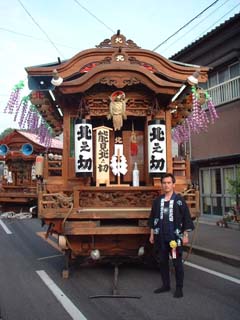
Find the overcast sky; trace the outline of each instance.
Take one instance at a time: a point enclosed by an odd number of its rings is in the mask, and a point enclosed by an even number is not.
[[[13,86],[21,80],[25,80],[25,90],[24,94],[28,94],[27,81],[25,67],[35,65],[57,61],[57,57],[68,59],[84,49],[93,48],[106,38],[110,38],[119,28],[126,38],[132,40],[142,48],[152,50],[164,41],[214,2],[215,4],[155,51],[167,58],[208,32],[240,11],[240,0],[203,0],[199,1],[193,0],[118,0],[0,0],[0,133],[7,128],[18,128],[17,122],[13,122],[13,115],[7,115],[3,113]]]

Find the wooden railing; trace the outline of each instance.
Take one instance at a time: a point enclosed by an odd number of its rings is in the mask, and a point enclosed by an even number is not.
[[[199,217],[200,213],[200,199],[199,190],[198,190],[191,188],[189,189],[188,189],[183,192],[182,191],[182,195],[186,201],[187,204],[189,208],[191,215],[192,218],[196,218]]]
[[[7,185],[3,185],[0,189],[0,202],[3,203],[22,203],[29,204],[29,203],[37,200],[37,188],[33,186],[17,186]]]
[[[188,156],[184,157],[186,158],[181,157],[177,157],[173,158],[173,172],[174,176],[179,177],[185,177],[188,182],[190,182],[190,162]]]
[[[44,174],[45,178],[51,177],[62,176],[62,160],[53,160],[45,159],[45,163]]]

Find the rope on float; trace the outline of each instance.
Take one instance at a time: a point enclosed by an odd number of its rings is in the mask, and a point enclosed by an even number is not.
[[[189,257],[191,255],[193,246],[195,242],[198,229],[199,225],[199,216],[195,219],[197,219],[196,226],[193,232],[193,234],[189,248],[188,252],[187,250],[187,254],[186,256],[183,260],[183,263],[185,263]]]

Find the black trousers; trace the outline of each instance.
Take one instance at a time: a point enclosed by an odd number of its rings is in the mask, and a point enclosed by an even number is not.
[[[170,242],[162,242],[162,243],[155,246],[155,256],[160,269],[160,272],[162,280],[163,286],[168,287],[170,287],[170,280],[169,259],[169,253],[170,255],[172,249],[170,248],[169,243]],[[184,272],[183,264],[182,259],[182,253],[183,251],[182,246],[180,246],[176,248],[176,258],[172,260],[175,271],[176,287],[183,288]]]

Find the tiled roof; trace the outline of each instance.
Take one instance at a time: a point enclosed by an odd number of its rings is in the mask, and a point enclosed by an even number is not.
[[[34,143],[44,147],[46,146],[44,144],[39,142],[39,136],[35,134],[24,131],[16,130],[19,133]],[[57,139],[53,138],[51,141],[51,145],[50,148],[63,149],[63,142]]]
[[[236,21],[240,19],[240,13],[238,13],[234,15],[234,16],[227,20],[222,23],[204,35],[198,39],[194,41],[176,53],[169,58],[170,59],[175,59],[176,57],[176,56],[180,55],[186,51],[190,49],[201,42],[202,41],[206,39],[216,32],[218,32],[222,29],[227,27],[228,24],[233,22],[235,19]]]

